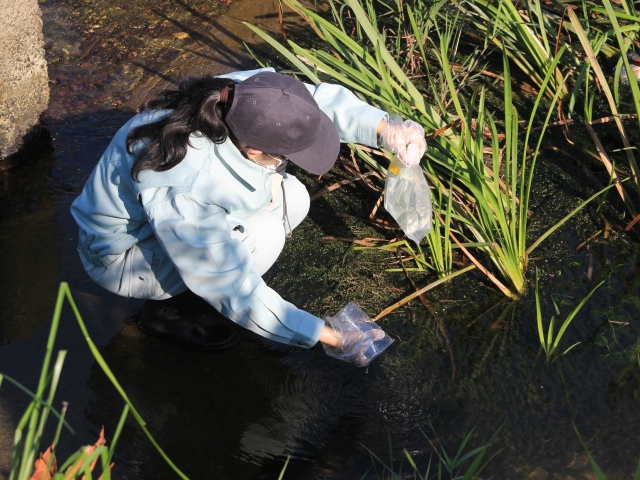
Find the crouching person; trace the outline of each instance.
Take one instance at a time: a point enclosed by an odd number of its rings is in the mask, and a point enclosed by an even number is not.
[[[238,337],[223,317],[262,336],[278,342],[308,348],[319,341],[346,354],[344,358],[357,361],[358,353],[375,340],[376,334],[364,335],[333,330],[321,319],[290,304],[264,283],[262,276],[278,258],[286,240],[306,216],[311,202],[304,186],[285,170],[288,161],[317,176],[331,169],[339,153],[340,142],[355,142],[377,147],[379,134],[388,129],[385,112],[364,103],[344,87],[329,84],[309,85],[267,69],[185,81],[176,91],[168,91],[149,103],[117,132],[78,197],[70,209],[79,227],[79,255],[85,270],[95,283],[120,296],[146,299],[139,324],[140,331],[193,348],[212,350],[230,347]]]

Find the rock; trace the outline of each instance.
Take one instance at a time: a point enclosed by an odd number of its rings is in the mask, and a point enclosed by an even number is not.
[[[549,472],[548,472],[544,469],[541,467],[536,467],[527,477],[531,480],[546,480],[549,476]]]
[[[2,33],[0,37],[0,160],[16,152],[21,148],[39,120],[39,116],[47,107],[49,96],[47,65],[44,56],[44,44],[41,14],[37,0],[3,0],[0,4],[0,26]]]
[[[567,468],[578,469],[582,469],[589,466],[590,462],[587,455],[584,453],[578,453],[573,455],[572,459],[567,463]]]
[[[555,480],[575,480],[572,476],[568,476],[560,474],[561,473],[555,473],[552,478]]]
[[[69,59],[74,59],[80,57],[82,53],[81,46],[80,42],[70,42],[62,40],[57,40],[59,41],[54,42],[52,47],[52,51],[55,55]]]
[[[588,472],[583,472],[580,476],[581,480],[598,480],[598,477],[594,472],[590,471]]]

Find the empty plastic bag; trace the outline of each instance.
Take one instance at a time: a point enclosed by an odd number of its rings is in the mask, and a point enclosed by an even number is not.
[[[323,344],[324,351],[330,356],[348,362],[353,362],[360,367],[366,366],[386,349],[394,341],[352,301],[333,317],[325,317],[325,322],[335,331],[340,343],[336,348]]]
[[[397,160],[396,156],[392,155],[391,163],[387,173],[384,204],[386,210],[390,213],[400,226],[408,238],[418,243],[427,235],[431,228],[432,216],[432,208],[430,191],[422,170],[419,165],[409,167],[402,164]]]

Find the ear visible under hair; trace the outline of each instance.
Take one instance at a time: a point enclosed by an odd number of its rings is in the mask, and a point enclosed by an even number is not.
[[[228,138],[241,153],[251,147],[249,147],[236,137],[230,129],[228,129]]]
[[[224,86],[226,87],[223,87],[220,93],[220,103],[224,105],[226,105],[228,103],[229,91],[230,90],[229,86]]]
[[[220,97],[220,101],[222,112],[223,120],[226,115],[230,109],[233,102],[235,90],[234,85],[226,86],[221,90]]]

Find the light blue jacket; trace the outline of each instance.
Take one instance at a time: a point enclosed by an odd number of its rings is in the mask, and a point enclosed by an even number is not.
[[[322,320],[292,305],[267,286],[253,268],[253,256],[241,242],[231,238],[230,232],[271,201],[271,181],[265,181],[263,168],[247,160],[229,140],[218,146],[199,134],[192,134],[186,156],[180,164],[165,172],[143,171],[136,183],[129,174],[133,159],[126,149],[126,137],[134,127],[161,119],[168,112],[157,111],[139,113],[118,131],[93,171],[81,194],[72,204],[71,211],[80,229],[79,248],[90,262],[97,266],[107,266],[137,243],[154,235],[175,266],[185,284],[229,319],[265,337],[284,343],[308,347],[316,343],[324,324]],[[328,84],[306,85],[320,107],[334,123],[342,141],[377,146],[377,126],[386,113],[363,102],[344,87]],[[222,75],[239,82],[262,70]]]

